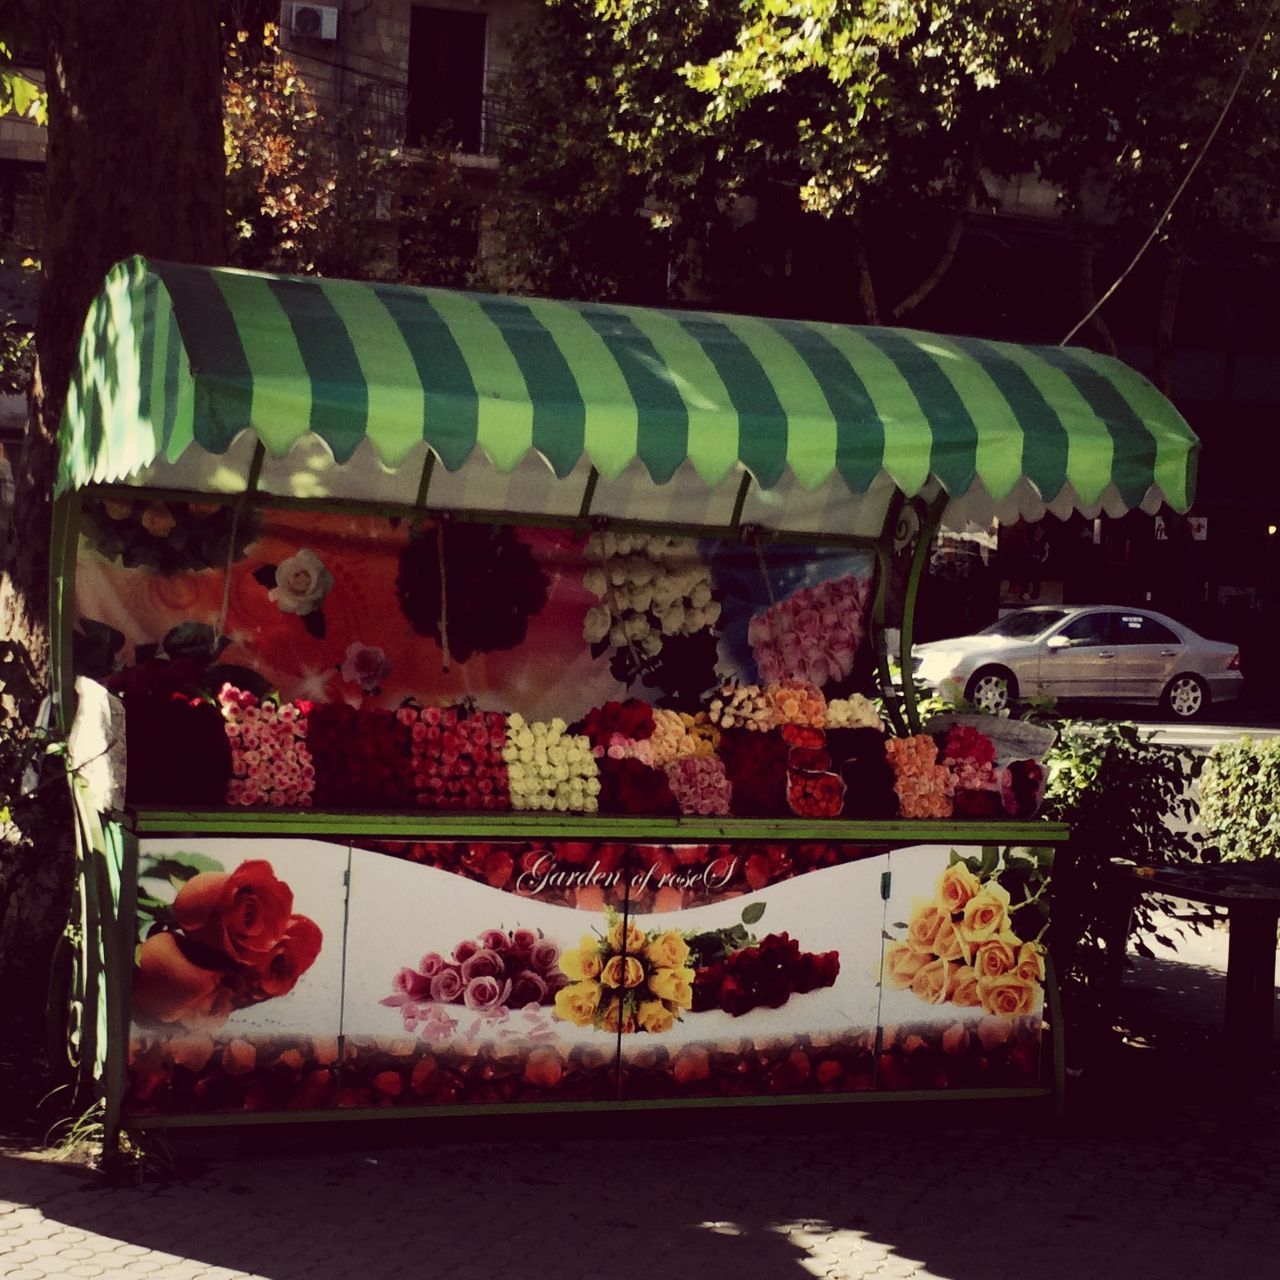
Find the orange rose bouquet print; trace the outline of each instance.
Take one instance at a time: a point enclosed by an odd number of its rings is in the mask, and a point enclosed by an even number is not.
[[[901,939],[889,936],[884,955],[884,981],[888,990],[909,991],[925,1003],[972,1009],[987,1015],[1028,1016],[1039,1008],[1045,974],[1043,936],[1048,924],[1047,870],[1030,850],[1007,850],[1003,856],[992,846],[980,856],[963,857],[952,851],[950,864],[941,872],[933,899],[915,901],[909,919],[894,926],[906,934]]]
[[[293,892],[265,859],[244,860],[230,873],[208,856],[179,851],[145,859],[139,870],[140,888],[138,910],[143,937],[136,951],[131,1010],[135,1021],[211,1032],[223,1025],[233,1012],[288,994],[315,961],[323,945],[322,931],[310,917],[293,912]],[[159,881],[177,890],[171,904],[145,892],[146,884]]]

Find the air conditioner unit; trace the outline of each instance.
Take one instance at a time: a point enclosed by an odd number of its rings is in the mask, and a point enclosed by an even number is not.
[[[289,30],[294,37],[311,40],[332,41],[337,38],[338,8],[300,3],[292,3],[287,6]]]

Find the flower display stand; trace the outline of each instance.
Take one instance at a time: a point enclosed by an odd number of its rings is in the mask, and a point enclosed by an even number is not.
[[[1052,853],[1070,833],[1037,817],[1043,742],[960,717],[923,722],[910,662],[915,601],[938,527],[1190,505],[1197,441],[1174,408],[1134,371],[1094,353],[843,326],[284,278],[131,259],[112,270],[90,311],[60,439],[52,577],[58,715],[65,728],[92,703],[91,675],[124,701],[128,797],[90,786],[72,759],[80,872],[55,1007],[61,1040],[104,1101],[109,1129],[486,1111],[875,1099],[1061,1096],[1061,1026],[1046,945]]]

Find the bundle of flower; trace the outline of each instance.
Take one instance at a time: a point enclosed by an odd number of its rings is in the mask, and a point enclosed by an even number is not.
[[[513,930],[491,929],[459,942],[447,957],[434,951],[424,955],[415,968],[401,968],[392,980],[393,992],[379,1003],[400,1009],[406,1031],[435,1039],[448,1033],[457,1024],[441,1006],[459,1005],[468,1010],[492,1017],[500,1017],[507,1011],[550,1004],[567,980],[559,969],[560,949],[540,932],[521,928]]]
[[[319,955],[324,937],[312,918],[294,913],[291,887],[276,877],[271,863],[261,860],[245,860],[232,872],[195,870],[180,854],[165,861],[164,871],[186,875],[171,906],[154,910],[157,926],[139,947],[132,983],[131,1007],[135,1021],[177,1025],[208,1031],[221,1026],[234,1011],[289,993]]]
[[[1043,796],[1047,776],[1043,765],[1032,758],[1014,761],[1000,772],[1000,792],[1005,813],[1018,818],[1028,818],[1035,815]]]
[[[411,744],[409,730],[391,711],[355,708],[344,702],[315,705],[307,718],[307,743],[315,768],[314,803],[326,808],[403,807],[411,801],[409,778]]]
[[[723,730],[738,728],[756,732],[766,732],[776,727],[778,723],[773,701],[766,691],[757,685],[747,684],[741,685],[730,682],[721,686],[708,708],[708,717],[712,724]]]
[[[589,711],[576,728],[588,737],[593,747],[599,750],[608,747],[613,740],[638,741],[648,740],[655,730],[655,711],[649,704],[637,699],[628,699],[624,701],[611,700]]]
[[[953,724],[948,728],[941,750],[941,759],[952,771],[954,782],[954,809],[958,816],[995,816],[1001,808],[998,779],[994,762],[996,754],[995,746],[989,737],[971,725]]]
[[[787,771],[787,801],[792,812],[801,817],[822,819],[839,817],[843,811],[846,785],[839,775],[828,771],[792,768]]]
[[[780,725],[808,726],[819,729],[825,727],[827,716],[827,701],[819,688],[803,679],[789,679],[767,684],[764,691],[772,703],[775,724]]]
[[[510,805],[508,790],[508,771],[504,756],[508,742],[507,717],[501,712],[484,712],[465,707],[424,707],[408,704],[396,711],[397,720],[408,729],[411,741],[411,778],[414,803],[425,808],[457,810],[506,810]]]
[[[886,754],[886,741],[881,731],[863,728],[827,730],[827,745],[836,767],[846,785],[844,816],[864,820],[892,818],[898,815],[899,801],[895,788],[895,773]]]
[[[179,692],[141,691],[124,696],[128,758],[126,794],[128,804],[154,804],[195,808],[214,807],[229,801],[228,785],[232,769],[231,744],[220,707],[209,700]]]
[[[127,499],[86,497],[80,518],[81,532],[88,544],[101,555],[128,568],[140,567],[166,576],[212,568],[222,570],[230,558],[239,558],[259,533],[260,519],[254,510],[238,509],[234,503],[164,502],[156,499],[134,502]]]
[[[551,810],[579,812],[597,812],[601,787],[597,762],[588,737],[568,733],[566,722],[558,717],[548,722],[528,722],[518,714],[511,714],[506,721],[506,743],[502,753],[506,765],[511,808],[518,810]]]
[[[770,682],[801,678],[820,688],[847,678],[851,674],[855,656],[865,630],[863,618],[867,581],[852,574],[801,589],[752,618],[747,631],[761,681]]]
[[[464,663],[474,654],[514,649],[525,640],[530,620],[545,607],[549,582],[532,549],[513,527],[457,522],[419,529],[401,551],[396,587],[401,610],[416,632],[434,639],[449,658]]]
[[[316,771],[306,741],[311,702],[279,703],[272,698],[263,699],[225,683],[217,696],[231,753],[232,776],[227,788],[227,803],[243,805],[270,805],[276,807],[312,806]]]
[[[782,724],[780,732],[781,739],[792,749],[801,749],[820,750],[825,748],[827,739],[826,730],[807,725],[794,723]]]
[[[727,775],[723,761],[717,756],[686,756],[666,766],[666,775],[669,787],[682,815],[725,815],[730,812],[733,787]]]
[[[668,815],[679,811],[665,770],[655,768],[634,757],[614,757],[610,754],[599,760],[600,809],[606,813]]]
[[[888,739],[883,748],[895,775],[894,789],[898,798],[901,815],[905,818],[946,818],[953,814],[953,774],[945,764],[939,764],[937,744],[930,735],[920,734],[902,738]]]
[[[780,734],[731,729],[722,732],[719,753],[732,788],[731,809],[736,816],[753,817],[778,816],[786,811],[786,789],[789,746]]]
[[[598,533],[590,535],[584,554],[594,564],[583,576],[583,585],[601,601],[586,613],[583,634],[589,644],[634,655],[633,669],[660,654],[665,638],[693,635],[715,625],[722,606],[712,598],[710,568],[699,558],[695,540],[661,535]]]
[[[563,952],[559,967],[570,983],[555,994],[555,1016],[580,1027],[596,1027],[612,1033],[660,1033],[670,1030],[682,1012],[692,1008],[694,971],[688,964],[691,949],[679,931],[645,931],[631,921],[610,911],[606,935],[584,934],[578,949]]]
[[[847,698],[830,700],[827,704],[827,728],[832,729],[873,729],[879,732],[884,732],[884,723],[875,703],[870,699],[860,694],[853,694]]]
[[[925,1002],[981,1009],[988,1014],[1023,1015],[1033,1013],[1045,975],[1043,949],[1038,941],[1023,940],[1011,928],[1009,892],[993,876],[983,879],[961,860],[943,870],[933,900],[916,902],[908,922],[906,940],[892,942],[885,951],[884,980],[893,990],[910,990]]]
[[[661,767],[685,756],[714,755],[720,740],[720,732],[705,713],[692,714],[660,708],[654,710],[654,731],[648,740],[652,764]]]
[[[767,935],[756,944],[730,951],[724,957],[696,970],[693,992],[693,1011],[698,1012],[719,1009],[734,1016],[740,1016],[760,1007],[779,1008],[795,994],[803,994],[834,985],[840,972],[839,952],[813,953],[801,952],[798,942],[785,933]]]

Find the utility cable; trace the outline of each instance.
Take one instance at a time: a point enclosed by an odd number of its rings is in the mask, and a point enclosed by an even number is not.
[[[1215,122],[1195,158],[1151,231],[1130,262],[1107,290],[1094,304],[1086,314],[1067,334],[1058,345],[1066,346],[1112,296],[1133,270],[1157,237],[1215,139],[1238,94],[1253,59],[1268,29],[1271,17],[1279,0],[1271,0],[1251,44],[1244,57],[1232,88]]]

